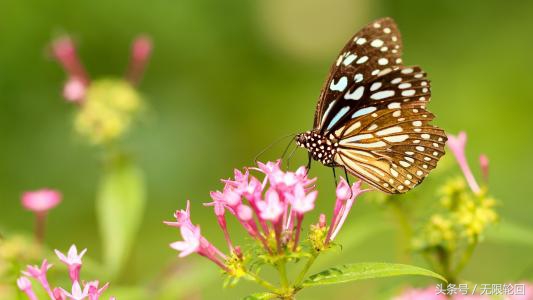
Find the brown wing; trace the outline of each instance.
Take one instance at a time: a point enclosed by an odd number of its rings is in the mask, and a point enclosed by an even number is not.
[[[383,18],[369,24],[353,36],[344,47],[333,64],[325,84],[322,89],[316,109],[314,121],[314,128],[324,132],[339,110],[343,109],[342,97],[350,92],[353,94],[359,86],[367,85],[375,80],[379,73],[386,69],[395,70],[401,63],[402,46],[400,33],[395,22],[389,18]],[[352,109],[357,109],[358,106],[362,105],[363,101],[351,101]]]

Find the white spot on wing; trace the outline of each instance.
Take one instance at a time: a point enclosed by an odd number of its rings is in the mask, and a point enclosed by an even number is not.
[[[352,63],[357,57],[357,55],[353,54],[351,54],[347,56],[342,63],[342,64],[346,66]]]
[[[335,91],[344,91],[348,83],[347,77],[346,76],[342,76],[336,84],[334,80],[332,80],[330,86],[330,90]]]
[[[374,107],[370,106],[372,107],[367,107],[357,110],[352,116],[352,118],[356,118],[356,117],[368,114],[374,112],[376,109],[376,107]]]
[[[358,83],[362,81],[363,79],[363,75],[361,73],[357,73],[354,77],[355,82]]]
[[[375,82],[371,85],[370,90],[370,91],[374,91],[378,89],[382,86],[382,83],[380,82]]]
[[[360,86],[357,88],[352,92],[351,93],[349,92],[344,95],[344,99],[351,100],[359,100],[362,96],[364,92],[364,86]]]
[[[371,95],[371,98],[375,100],[379,100],[394,96],[395,94],[394,90],[387,90],[383,91],[380,91],[375,93]]]
[[[409,137],[409,136],[404,134],[404,135],[389,136],[382,138],[389,142],[397,143],[402,142],[408,139]]]
[[[384,43],[383,41],[379,39],[376,39],[372,41],[370,45],[373,47],[377,48],[382,46]]]
[[[393,126],[395,127],[390,127],[379,131],[375,134],[379,136],[394,134],[392,133],[398,133],[403,131],[403,129],[399,126]]]
[[[357,64],[361,64],[365,63],[368,59],[368,56],[363,56],[359,58],[356,62]]]

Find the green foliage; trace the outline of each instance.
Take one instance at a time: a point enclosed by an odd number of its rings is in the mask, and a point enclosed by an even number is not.
[[[259,300],[274,299],[278,297],[276,294],[266,292],[264,293],[257,293],[250,295],[249,295],[242,299],[244,300]]]
[[[121,155],[112,158],[107,165],[102,179],[100,183],[96,204],[97,206],[97,214],[100,227],[104,252],[104,262],[107,267],[111,277],[118,275],[129,256],[137,235],[143,215],[146,200],[144,180],[141,170],[129,159]]]
[[[331,268],[310,276],[304,281],[303,286],[307,287],[332,284],[343,283],[367,279],[390,277],[397,276],[414,275],[431,277],[439,279],[443,281],[447,281],[445,278],[438,274],[429,270],[414,266],[401,264],[381,263],[358,263],[352,264],[343,265]]]

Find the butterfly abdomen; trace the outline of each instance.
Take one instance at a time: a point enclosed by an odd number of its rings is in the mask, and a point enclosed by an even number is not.
[[[337,152],[338,145],[338,141],[332,136],[329,138],[325,137],[318,133],[314,131],[307,131],[296,136],[296,142],[298,146],[302,147],[307,149],[314,160],[318,161],[327,166],[335,166],[334,159]]]

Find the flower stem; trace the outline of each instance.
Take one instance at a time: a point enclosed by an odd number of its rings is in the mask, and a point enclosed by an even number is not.
[[[476,235],[473,242],[469,244],[467,248],[464,252],[459,262],[455,268],[453,272],[454,277],[457,277],[464,268],[469,261],[478,243],[478,240]]]
[[[255,282],[272,292],[278,293],[279,291],[274,285],[267,281],[259,277],[257,274],[249,272],[246,272],[247,276],[244,277],[247,279]]]
[[[36,213],[35,233],[35,238],[38,244],[42,245],[44,241],[45,230],[46,222],[46,213]]]
[[[318,256],[318,252],[314,252],[307,262],[302,270],[299,274],[295,282],[294,286],[298,289],[301,285],[305,278],[305,276],[315,261]]]
[[[282,288],[285,290],[288,288],[289,284],[287,275],[286,270],[286,263],[285,259],[281,259],[276,265],[278,271],[280,276],[280,280]]]

